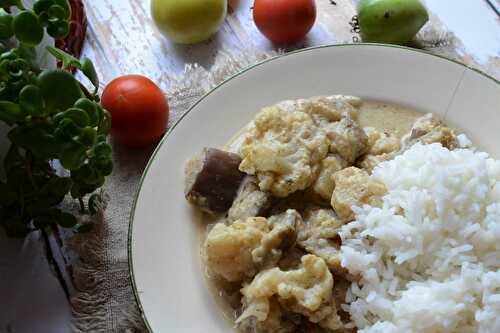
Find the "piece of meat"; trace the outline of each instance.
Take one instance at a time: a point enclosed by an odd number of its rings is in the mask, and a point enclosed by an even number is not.
[[[258,181],[255,176],[248,175],[244,179],[239,188],[235,199],[228,213],[227,222],[231,223],[237,220],[241,220],[250,217],[265,216],[266,212],[271,205],[272,199],[270,193],[261,191],[258,185]]]
[[[310,194],[305,191],[298,191],[284,198],[277,198],[273,201],[268,213],[269,216],[281,214],[282,213],[289,209],[293,209],[300,212],[306,207],[306,203],[311,200]]]
[[[306,251],[324,259],[330,269],[334,271],[343,271],[339,254],[341,242],[339,235],[340,228],[344,224],[336,215],[332,209],[328,209],[316,207],[312,207],[305,210],[303,217],[303,223],[299,226],[298,231],[297,244]]]
[[[303,250],[303,249],[297,246],[295,246],[283,253],[282,257],[278,263],[278,267],[282,270],[285,271],[289,270],[296,269],[300,266],[302,257],[308,253]]]
[[[385,186],[381,183],[370,180],[369,174],[364,170],[354,167],[349,167],[334,174],[335,188],[332,195],[331,204],[338,217],[345,222],[351,221],[355,218],[351,206],[360,206],[367,204],[374,206],[380,206],[382,202],[382,197],[386,191]]]
[[[186,177],[185,197],[191,203],[197,206],[202,210],[209,213],[221,213],[226,211],[230,208],[245,174],[239,170],[239,166],[241,159],[239,155],[212,148],[205,148],[199,156],[187,162],[185,171]]]
[[[345,116],[340,121],[330,124],[324,128],[330,141],[330,147],[329,149],[330,153],[337,154],[345,160],[348,165],[352,165],[358,157],[364,154],[368,148],[368,139],[364,131],[355,120],[349,116]]]
[[[442,146],[451,150],[460,146],[458,138],[458,134],[455,129],[451,129],[443,125],[441,121],[433,114],[429,113],[417,119],[413,125],[411,130],[402,140],[404,148],[405,150],[414,144],[419,142],[423,144],[440,143]]]
[[[290,209],[281,214],[269,217],[267,221],[271,231],[261,238],[260,246],[254,249],[252,252],[253,261],[262,268],[266,268],[275,266],[282,256],[283,252],[286,251],[295,245],[297,236],[296,229],[297,225],[302,224],[302,217],[294,210]]]

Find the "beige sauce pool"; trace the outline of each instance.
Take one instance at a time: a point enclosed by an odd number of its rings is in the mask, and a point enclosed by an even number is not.
[[[358,121],[362,127],[372,127],[379,131],[386,131],[391,133],[400,138],[409,132],[415,120],[423,115],[422,113],[414,110],[397,105],[374,101],[363,101],[359,114]],[[207,282],[207,286],[224,318],[230,326],[234,326],[234,321],[238,316],[235,309],[231,307],[229,298],[221,289],[223,282],[208,274],[208,269],[205,265],[203,260],[203,269]],[[237,132],[222,149],[237,153],[242,143],[242,140],[250,125],[248,125]],[[202,226],[199,237],[201,246],[200,252],[203,256],[203,245],[208,229]],[[208,223],[212,224],[218,221],[211,219]],[[206,220],[205,222],[198,224],[206,226]],[[208,218],[204,215],[203,218]]]
[[[386,131],[400,138],[409,132],[415,120],[423,115],[422,113],[405,107],[381,102],[371,101],[364,101],[360,109],[358,121],[362,127],[372,127],[380,131]]]

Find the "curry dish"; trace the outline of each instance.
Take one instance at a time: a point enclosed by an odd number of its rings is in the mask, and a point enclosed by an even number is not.
[[[338,95],[286,101],[262,109],[252,122],[222,149],[206,148],[186,164],[186,199],[207,214],[208,230],[202,246],[202,252],[208,279],[226,314],[241,332],[353,332],[357,330],[345,308],[347,289],[360,277],[343,268],[339,253],[342,242],[338,231],[356,218],[352,207],[381,206],[386,189],[383,183],[374,181],[370,176],[376,166],[401,154],[417,143],[423,144],[440,143],[443,147],[452,150],[460,146],[460,137],[456,130],[446,127],[437,117],[382,103],[367,101],[354,97]]]

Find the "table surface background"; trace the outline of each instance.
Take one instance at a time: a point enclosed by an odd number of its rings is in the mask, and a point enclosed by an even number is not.
[[[220,51],[253,49],[268,50],[279,50],[258,32],[251,17],[252,0],[229,0],[228,15],[219,33],[207,42],[191,46],[174,45],[159,34],[149,16],[149,0],[86,0],[85,2],[89,25],[83,55],[93,59],[104,84],[119,75],[136,73],[146,75],[157,82],[168,93],[171,77],[182,75],[186,63],[197,63],[209,69]],[[0,296],[0,333],[47,332],[70,332],[70,310],[63,292],[44,258],[44,249],[40,237],[35,234],[24,241],[6,241],[0,230]],[[430,23],[425,27],[422,37],[430,44],[434,44],[433,51],[454,58],[500,79],[500,18],[485,0],[426,0],[431,16]],[[356,35],[349,24],[355,13],[356,0],[316,0],[318,11],[317,23],[304,41],[283,51],[289,51],[297,48],[334,43],[351,43]],[[500,0],[491,0],[496,7],[500,8]]]
[[[161,36],[149,16],[149,0],[100,0],[91,2],[87,0],[87,13],[89,21],[89,27],[84,55],[94,60],[103,81],[107,82],[118,75],[129,73],[143,74],[157,82],[168,92],[168,75],[182,74],[185,64],[195,62],[209,68],[220,50],[235,50],[256,49],[269,50],[277,48],[258,31],[253,22],[251,8],[254,0],[228,0],[228,15],[220,31],[210,41],[192,46],[175,45]],[[430,22],[424,29],[424,38],[439,43],[439,52],[485,71],[496,77],[500,77],[500,29],[499,18],[485,0],[426,0],[431,16]],[[315,25],[304,41],[288,49],[335,43],[352,43],[354,35],[349,24],[354,15],[357,1],[349,0],[316,0],[318,15]],[[499,4],[500,0],[489,0]]]

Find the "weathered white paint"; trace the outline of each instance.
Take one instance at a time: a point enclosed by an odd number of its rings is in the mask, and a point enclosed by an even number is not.
[[[486,1],[468,0],[457,1],[455,0],[426,0],[427,5],[430,10],[434,12],[440,13],[439,17],[449,30],[454,32],[461,40],[467,52],[473,56],[474,60],[484,65],[496,58],[500,58],[500,18],[491,8]],[[491,1],[500,4],[499,0],[493,0]]]
[[[220,31],[209,41],[189,46],[175,45],[161,35],[150,18],[149,0],[102,0],[98,1],[86,1],[89,21],[89,34],[84,50],[84,54],[95,61],[104,83],[117,76],[129,73],[143,74],[158,82],[163,89],[168,90],[168,76],[182,73],[185,64],[196,62],[206,67],[210,67],[218,51],[225,49],[234,49],[257,48],[265,50],[281,48],[269,42],[258,30],[253,22],[252,11],[253,0],[230,0],[227,18]],[[427,0],[428,6],[437,18],[430,23],[437,32],[443,31],[443,36],[447,30],[445,26],[449,21],[452,26],[466,13],[473,19],[468,19],[469,25],[462,29],[453,29],[454,35],[443,53],[447,54],[486,71],[495,76],[500,76],[500,71],[496,65],[498,57],[484,60],[482,48],[491,54],[500,52],[500,46],[497,42],[498,38],[493,29],[491,33],[479,32],[477,21],[488,22],[491,27],[493,11],[481,0],[454,1],[450,0]],[[355,13],[356,0],[337,0],[335,5],[329,0],[316,0],[318,15],[316,24],[303,42],[287,47],[286,50],[322,44],[351,42],[353,36],[349,22]],[[464,44],[468,46],[461,49]]]

